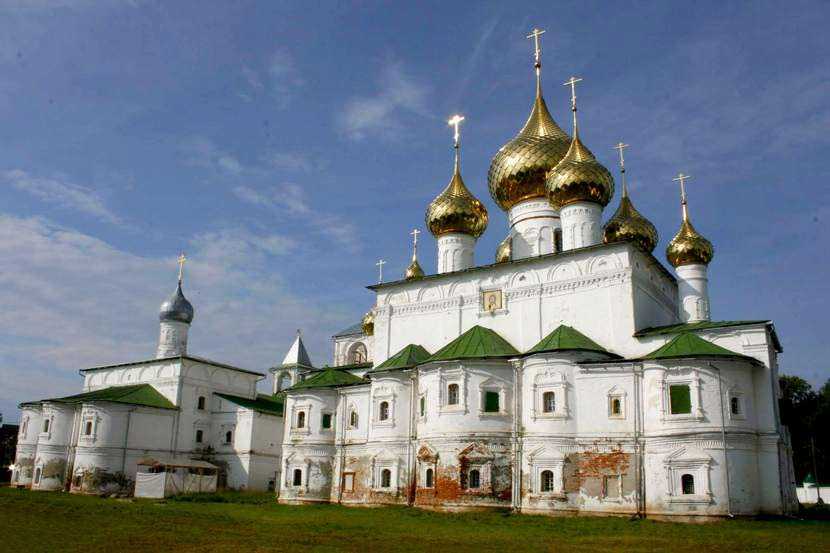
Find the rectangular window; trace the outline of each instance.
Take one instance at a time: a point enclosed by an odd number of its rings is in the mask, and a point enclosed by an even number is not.
[[[93,428],[93,422],[91,421],[86,421],[85,426],[84,435],[89,436],[93,435],[92,434]]]
[[[485,402],[484,409],[485,412],[500,412],[500,397],[498,392],[490,391],[486,391],[484,397]]]
[[[347,492],[352,492],[354,488],[354,473],[348,472],[343,474],[342,491]]]
[[[670,397],[670,414],[691,414],[691,400],[690,389],[688,385],[672,385],[669,387]]]
[[[332,425],[332,415],[329,413],[324,413],[322,416],[322,428],[325,429],[330,429]]]
[[[43,422],[43,432],[48,432],[49,430],[50,421],[49,419],[45,419]]]
[[[420,399],[420,416],[423,417],[425,416],[425,409],[426,405],[425,396],[421,396]]]
[[[741,415],[741,410],[740,399],[737,397],[732,397],[730,400],[730,410],[733,415]]]
[[[203,439],[203,431],[201,430],[197,430],[195,439],[196,443],[202,443]]]
[[[620,487],[621,475],[607,475],[603,477],[603,497],[609,499],[620,499]]]

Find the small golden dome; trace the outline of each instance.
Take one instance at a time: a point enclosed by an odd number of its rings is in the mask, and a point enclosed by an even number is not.
[[[604,243],[624,241],[633,241],[649,252],[653,251],[659,239],[657,231],[653,224],[636,210],[629,198],[626,190],[624,188],[619,207],[605,225],[603,239]]]
[[[413,257],[412,261],[405,271],[405,280],[413,280],[423,278],[425,274],[419,263],[418,263],[417,259]]]
[[[361,323],[363,333],[368,336],[372,336],[374,332],[374,326],[375,316],[374,309],[370,309],[364,316]]]
[[[577,202],[594,202],[603,206],[607,205],[614,193],[614,179],[608,170],[598,162],[590,150],[582,144],[576,131],[574,137],[568,150],[563,159],[548,173],[546,181],[549,199],[553,208],[558,210],[570,204]]]
[[[491,196],[495,202],[502,210],[507,211],[519,202],[534,198],[542,198],[546,196],[545,175],[560,162],[568,149],[570,138],[556,123],[551,117],[538,85],[537,93],[530,116],[518,135],[506,144],[496,153],[491,162],[488,174],[488,185]]]
[[[470,235],[477,238],[485,231],[488,223],[488,213],[483,204],[468,190],[463,181],[456,161],[456,168],[449,184],[430,204],[426,210],[425,219],[426,225],[430,231],[436,238],[447,233],[461,233]]]
[[[692,264],[702,264],[706,265],[712,260],[714,253],[714,248],[710,241],[696,231],[684,210],[684,217],[680,228],[678,232],[667,246],[666,253],[667,258],[671,265],[675,267]]]
[[[512,238],[509,234],[499,245],[497,248],[495,258],[496,263],[503,263],[511,261],[512,257]]]

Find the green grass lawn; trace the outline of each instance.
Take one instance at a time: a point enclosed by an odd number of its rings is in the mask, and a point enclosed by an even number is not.
[[[259,551],[464,551],[661,551],[702,553],[712,551],[830,551],[830,522],[787,520],[739,520],[700,524],[665,523],[648,520],[633,521],[623,518],[578,517],[557,518],[489,512],[481,513],[446,514],[401,507],[377,508],[349,508],[332,505],[308,506],[278,506],[270,496],[251,494],[224,494],[206,503],[207,495],[194,500],[169,500],[165,502],[107,499],[0,488],[0,551],[31,553],[43,551],[82,552],[106,551],[119,553],[164,551],[249,553]]]

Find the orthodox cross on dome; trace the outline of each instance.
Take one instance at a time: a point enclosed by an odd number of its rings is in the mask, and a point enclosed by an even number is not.
[[[417,256],[417,244],[418,236],[421,232],[421,231],[417,229],[413,229],[410,234],[411,235],[413,236],[413,255],[412,257],[413,261],[416,260]]]
[[[457,114],[448,119],[448,125],[454,127],[454,138],[455,160],[455,171],[459,173],[460,165],[460,123],[465,120],[465,117]]]
[[[622,142],[617,143],[613,148],[619,151],[621,174],[622,176],[623,196],[627,196],[627,186],[625,173],[624,156],[624,149],[630,146]]]
[[[376,263],[376,265],[379,269],[379,278],[378,282],[379,284],[383,282],[383,267],[387,262],[382,259],[378,259],[380,260]]]
[[[533,38],[534,44],[534,64],[537,80],[537,89],[540,85],[541,54],[541,50],[539,37],[547,31],[535,28],[534,28],[530,34],[525,37],[529,39]]]
[[[179,266],[178,281],[181,285],[183,278],[183,271],[184,265],[187,259],[183,251],[176,260]]]
[[[676,177],[671,180],[675,181],[679,181],[680,185],[681,197],[681,203],[683,218],[683,220],[687,220],[688,216],[687,201],[685,187],[685,181],[692,177],[681,172]]]
[[[577,104],[576,87],[576,83],[580,82],[584,79],[577,77],[573,76],[566,82],[562,85],[571,87],[571,96],[573,117],[574,133],[576,133],[577,125]]]

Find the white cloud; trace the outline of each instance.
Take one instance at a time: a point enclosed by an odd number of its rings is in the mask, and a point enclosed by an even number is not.
[[[71,209],[91,216],[106,222],[116,224],[120,222],[120,218],[107,207],[104,201],[94,190],[59,177],[36,177],[21,169],[14,169],[0,173],[0,178],[7,185],[32,195],[48,203],[54,204],[66,209]]]
[[[378,92],[373,95],[353,98],[347,102],[338,123],[342,131],[349,137],[356,140],[363,140],[367,135],[374,134],[389,138],[397,138],[402,128],[401,114],[405,112],[423,113],[427,88],[405,73],[400,63],[392,62],[385,65],[380,76]]]
[[[336,215],[315,211],[309,204],[302,186],[291,183],[286,183],[276,186],[267,186],[256,189],[250,186],[237,186],[233,188],[234,194],[240,199],[248,203],[262,207],[278,213],[302,218],[302,222],[311,226],[319,233],[333,240],[352,251],[358,251],[360,247],[357,228],[351,223]]]
[[[184,155],[185,162],[190,165],[207,169],[223,174],[239,175],[247,171],[247,167],[241,163],[237,157],[221,149],[211,140],[202,136],[192,136],[182,141],[179,145],[179,149]]]
[[[0,256],[4,261],[0,276],[0,412],[13,420],[17,402],[78,392],[81,384],[76,370],[90,366],[152,358],[158,333],[157,307],[175,287],[175,256],[145,257],[120,250],[102,240],[39,218],[23,218],[0,214]],[[289,290],[278,270],[280,257],[293,250],[294,241],[276,234],[256,234],[239,227],[206,232],[191,239],[185,278],[185,293],[194,305],[196,315],[191,332],[190,349],[191,353],[262,371],[282,357],[296,328],[303,328],[308,345],[320,353],[329,340],[319,329],[334,328],[348,321],[344,306],[318,305],[313,298],[300,298]]]
[[[275,169],[294,171],[311,172],[315,167],[315,163],[305,155],[297,153],[287,152],[270,152],[262,156],[262,161],[269,166]]]

